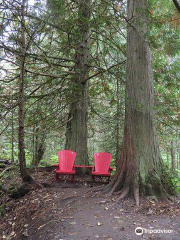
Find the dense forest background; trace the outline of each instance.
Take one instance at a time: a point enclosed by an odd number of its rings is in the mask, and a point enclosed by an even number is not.
[[[18,146],[20,135],[19,128],[24,120],[25,156],[27,166],[50,165],[57,162],[57,152],[65,148],[68,124],[71,120],[70,115],[72,107],[76,97],[77,89],[85,87],[87,111],[87,130],[88,156],[90,163],[92,159],[92,153],[100,151],[112,152],[114,166],[118,162],[123,134],[125,111],[125,86],[126,46],[126,27],[127,23],[126,12],[126,1],[89,1],[91,12],[85,14],[76,1],[64,0],[54,1],[12,1],[0,1],[0,87],[0,158],[14,162],[18,162]],[[151,1],[148,11],[150,15],[150,42],[152,57],[155,91],[155,101],[156,121],[162,159],[172,171],[180,172],[180,130],[179,126],[180,118],[180,97],[179,92],[180,80],[180,41],[179,37],[180,31],[180,15],[171,1],[165,0],[161,1]],[[84,71],[88,71],[82,87],[77,80],[76,84],[74,78],[78,72],[81,77]],[[83,63],[83,72],[76,59],[81,58],[81,48],[85,48],[88,56],[86,59],[80,59]],[[88,35],[89,42],[85,46],[79,40],[83,34]],[[79,18],[80,10],[85,18],[83,25]]]

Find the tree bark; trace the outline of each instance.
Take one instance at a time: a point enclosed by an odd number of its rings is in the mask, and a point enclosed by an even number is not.
[[[164,171],[164,167],[161,160],[155,126],[153,78],[151,62],[150,50],[147,35],[148,37],[148,1],[136,0],[128,0],[127,9],[127,17],[128,21],[127,32],[127,44],[126,89],[126,106],[125,121],[123,141],[117,173],[112,181],[105,190],[111,194],[115,191],[121,190],[120,199],[133,195],[137,206],[139,206],[139,194],[148,195],[154,195],[168,199],[168,193],[173,193],[171,183]]]
[[[25,65],[26,51],[25,32],[25,7],[27,2],[26,0],[22,0],[21,7],[21,43],[20,47],[21,51],[20,62],[20,70],[19,89],[19,147],[19,159],[20,171],[22,179],[24,182],[28,182],[32,181],[32,179],[29,174],[26,168],[25,150],[24,137],[24,105],[25,101],[24,96],[24,89],[25,69]]]
[[[75,74],[73,80],[73,88],[72,93],[74,101],[70,104],[69,111],[68,121],[66,131],[66,140],[65,149],[73,150],[77,152],[76,159],[76,164],[88,164],[87,136],[87,127],[88,105],[88,84],[87,80],[89,75],[90,49],[90,29],[89,24],[91,8],[91,0],[80,0],[78,4],[78,30],[77,34],[78,38],[78,42],[75,51]]]
[[[116,127],[116,159],[115,157],[116,161],[116,168],[118,165],[120,154],[120,116],[121,112],[120,103],[120,80],[118,76],[117,80],[116,85],[117,83],[117,90],[116,94],[117,98],[117,107],[116,111],[117,109],[116,122],[117,120]]]
[[[33,159],[32,164],[34,166],[38,166],[38,165],[42,159],[46,148],[46,135],[45,124],[43,124],[40,129],[39,125],[38,127],[37,125],[35,129],[35,136],[33,138],[33,153],[34,151],[33,155]]]
[[[176,167],[175,154],[175,144],[173,139],[171,142],[171,166],[172,172],[175,172]]]

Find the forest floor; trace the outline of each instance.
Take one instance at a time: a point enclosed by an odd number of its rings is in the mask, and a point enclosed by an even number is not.
[[[152,198],[140,198],[141,205],[139,209],[136,208],[132,199],[118,201],[118,196],[108,197],[100,192],[94,193],[91,190],[100,185],[105,184],[101,182],[93,183],[88,175],[85,179],[76,178],[76,182],[72,183],[68,181],[55,181],[55,177],[53,172],[36,172],[33,177],[40,182],[47,182],[47,187],[36,187],[22,198],[14,200],[7,198],[8,202],[4,216],[0,220],[0,239],[15,240],[86,240],[130,240],[143,239],[166,240],[180,240],[180,197],[178,197],[171,203],[166,203],[158,202]],[[134,230],[138,227],[142,227],[144,231],[142,235],[136,235]],[[169,233],[155,233],[156,230],[165,231]]]

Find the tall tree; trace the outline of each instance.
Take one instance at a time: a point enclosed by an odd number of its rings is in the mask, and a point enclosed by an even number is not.
[[[87,136],[87,126],[88,104],[88,82],[87,80],[89,75],[90,55],[90,27],[91,5],[91,0],[81,0],[77,3],[78,5],[78,20],[77,37],[77,41],[75,49],[75,65],[74,67],[75,73],[73,77],[73,88],[72,92],[74,101],[70,104],[68,120],[66,132],[66,141],[65,148],[72,150],[77,152],[76,163],[84,165],[88,163]]]
[[[19,99],[18,103],[19,107],[19,118],[18,116],[19,122],[19,160],[21,176],[23,181],[28,182],[32,180],[32,179],[28,173],[26,167],[25,151],[24,138],[24,110],[25,98],[24,89],[25,77],[26,73],[25,70],[26,50],[26,46],[25,27],[25,20],[26,6],[27,2],[26,0],[22,0],[21,5],[21,13],[20,11],[21,22],[20,33],[21,31],[20,40],[20,51],[21,53],[19,61],[20,70],[19,85]]]
[[[134,0],[127,0],[127,59],[126,74],[127,78],[126,83],[126,108],[124,132],[123,142],[121,152],[120,159],[117,172],[114,178],[107,188],[111,195],[114,191],[121,190],[120,199],[133,195],[137,206],[139,205],[139,194],[140,192],[146,195],[155,195],[165,198],[169,198],[169,193],[173,193],[171,182],[168,182],[167,175],[165,174],[163,165],[160,154],[158,141],[156,135],[154,105],[154,95],[153,76],[152,72],[150,51],[148,39],[149,31],[149,5],[150,1]]]

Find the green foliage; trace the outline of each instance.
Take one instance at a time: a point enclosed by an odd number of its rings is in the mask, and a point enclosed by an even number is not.
[[[58,162],[58,156],[56,155],[51,155],[49,159],[42,159],[40,163],[40,166],[50,166],[54,164],[57,164]]]
[[[1,153],[0,152],[1,158],[1,159],[10,160],[11,160],[12,155],[10,154],[12,154],[11,145],[12,144],[7,144],[3,147],[5,147]],[[18,150],[16,147],[14,150],[14,155],[16,161],[18,157]]]
[[[180,188],[179,189],[180,185],[179,186],[180,182],[180,179],[178,175],[177,176],[177,172],[173,171],[169,171],[165,165],[162,170],[162,175],[163,173],[162,177],[164,184],[165,182],[166,189],[171,189],[172,193],[172,194],[176,195],[179,192]]]
[[[0,163],[0,168],[4,168],[6,165],[4,163]]]
[[[180,177],[174,177],[173,180],[172,179],[174,186],[175,184],[176,192],[179,193],[180,191]]]

